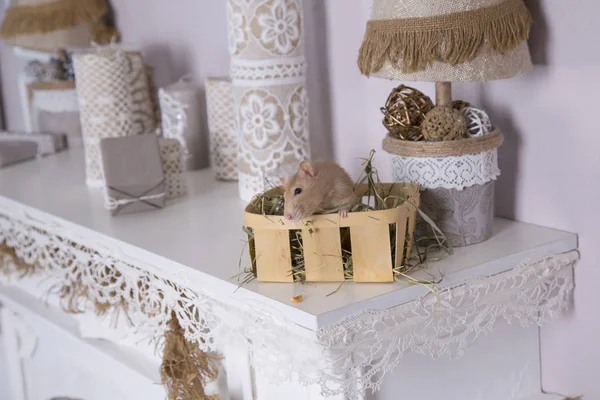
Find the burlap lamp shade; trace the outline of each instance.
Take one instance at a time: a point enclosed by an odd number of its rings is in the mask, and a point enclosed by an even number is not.
[[[0,30],[0,35],[4,41],[12,45],[45,52],[56,52],[60,49],[89,47],[92,42],[103,44],[118,38],[118,32],[113,28],[105,24],[104,20],[109,10],[107,0],[14,0],[13,4],[7,9]]]
[[[390,133],[383,141],[383,149],[391,155],[393,174],[396,181],[417,183],[421,188],[422,209],[438,226],[452,245],[456,247],[474,244],[487,240],[493,234],[494,198],[494,182],[500,174],[497,159],[497,149],[503,141],[503,134],[493,126],[483,135],[470,136],[467,129],[475,122],[468,118],[461,104],[452,102],[451,82],[469,82],[505,79],[529,72],[532,67],[527,41],[532,21],[531,16],[523,0],[372,0],[372,12],[359,53],[358,65],[362,74],[390,80],[403,81],[436,82],[436,107],[430,107],[431,101],[423,94],[415,96],[429,106],[417,110],[425,116],[415,112],[413,102],[389,102],[381,109],[384,113],[384,124]],[[401,85],[396,91],[407,91]],[[483,110],[474,110],[484,115]]]
[[[358,65],[364,75],[394,80],[431,82],[456,81],[484,81],[508,78],[531,71],[532,67],[527,41],[531,22],[531,15],[522,0],[373,0],[371,20],[367,24],[366,32],[359,54]]]

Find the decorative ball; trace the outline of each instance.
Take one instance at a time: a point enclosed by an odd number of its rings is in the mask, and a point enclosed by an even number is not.
[[[467,130],[467,124],[464,115],[459,111],[449,107],[436,106],[428,113],[426,115],[422,125],[422,133],[425,140],[430,141],[452,140],[464,138]]]
[[[453,108],[460,111],[464,108],[469,107],[471,107],[471,104],[468,102],[461,100],[455,100],[453,101],[452,102],[452,108]]]
[[[418,90],[404,85],[400,85],[391,92],[386,102],[385,107],[380,108],[384,115],[383,124],[393,137],[405,140],[422,140],[421,129],[425,116],[434,106],[430,98]]]
[[[465,117],[467,124],[467,135],[470,137],[478,137],[486,135],[490,133],[494,129],[489,117],[483,110],[472,107],[465,107],[460,110]]]

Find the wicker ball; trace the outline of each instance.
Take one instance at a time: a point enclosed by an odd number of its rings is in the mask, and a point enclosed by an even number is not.
[[[452,140],[464,138],[466,136],[467,128],[466,120],[463,114],[459,111],[449,107],[436,106],[428,113],[426,115],[422,125],[422,133],[425,140],[431,141]]]
[[[461,100],[456,100],[452,101],[452,108],[453,108],[460,111],[461,110],[464,108],[469,107],[471,107],[471,104],[468,102]]]
[[[463,115],[464,115],[467,122],[467,135],[470,137],[478,137],[486,135],[493,131],[493,125],[492,125],[489,117],[485,111],[472,107],[466,107],[460,110]]]
[[[385,107],[380,108],[384,115],[383,124],[393,137],[406,140],[422,140],[421,129],[421,125],[426,115],[434,106],[430,98],[418,90],[404,85],[400,85],[391,92],[386,102]]]

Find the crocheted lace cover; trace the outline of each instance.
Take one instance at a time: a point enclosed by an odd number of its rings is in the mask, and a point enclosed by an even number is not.
[[[497,148],[488,151],[460,156],[442,157],[437,158],[431,157],[411,157],[392,155],[392,171],[394,180],[400,182],[413,182],[419,184],[422,188],[429,189],[441,188],[452,189],[461,189],[478,184],[480,185],[496,179],[500,174],[497,157]]]
[[[230,73],[233,85],[233,97],[240,142],[239,153],[239,187],[241,197],[248,202],[256,194],[265,190],[262,174],[277,169],[280,165],[310,158],[308,127],[308,101],[305,85],[305,66],[303,30],[303,9],[301,0],[228,0],[229,47],[231,56],[231,68]]]
[[[205,81],[208,123],[210,142],[211,165],[215,172],[217,179],[228,180],[238,180],[238,137],[235,122],[235,118],[233,102],[232,85],[230,80],[210,78]]]
[[[139,336],[158,336],[165,332],[165,324],[173,312],[184,329],[186,339],[197,342],[204,350],[213,351],[229,346],[239,346],[248,349],[257,374],[268,377],[275,385],[295,378],[305,385],[318,384],[323,395],[343,394],[350,399],[357,399],[367,389],[377,390],[389,372],[396,366],[407,351],[435,357],[445,356],[459,357],[481,336],[491,331],[499,318],[526,324],[542,324],[557,316],[570,305],[569,299],[573,288],[573,267],[578,259],[577,251],[523,261],[512,270],[489,277],[473,278],[438,289],[438,296],[428,295],[414,301],[385,310],[367,310],[316,332],[300,327],[264,305],[235,299],[227,293],[216,292],[198,271],[188,268],[162,268],[133,259],[117,243],[89,233],[77,234],[78,230],[41,215],[32,216],[12,202],[4,202],[0,198],[0,241],[15,249],[17,255],[27,263],[42,269],[41,278],[65,289],[67,293],[84,285],[91,300],[101,303],[124,304]],[[0,260],[9,276],[19,278],[11,259]],[[92,305],[80,301],[76,306],[83,311]]]

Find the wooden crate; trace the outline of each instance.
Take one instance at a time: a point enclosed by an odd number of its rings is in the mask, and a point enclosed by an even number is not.
[[[410,200],[393,209],[349,213],[347,218],[341,218],[336,214],[314,215],[306,219],[295,222],[288,221],[282,216],[269,216],[253,213],[251,204],[246,207],[245,224],[254,234],[249,246],[258,281],[293,282],[290,240],[290,230],[301,230],[306,277],[306,281],[344,281],[342,258],[341,228],[349,227],[353,265],[354,282],[390,282],[394,280],[393,267],[400,267],[410,251],[416,219],[416,208],[419,204],[419,187],[411,183],[396,183],[394,184],[382,184],[385,190],[397,195],[404,194]],[[390,234],[390,225],[396,225],[395,253],[393,258]],[[355,192],[362,198],[368,190],[367,185],[360,185]],[[281,191],[280,187],[269,192]],[[391,265],[394,258],[396,265]]]

